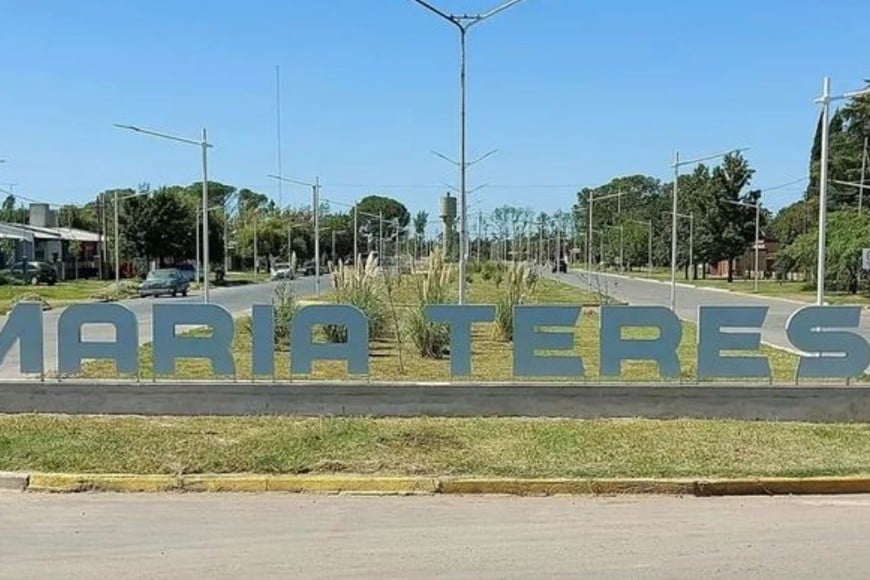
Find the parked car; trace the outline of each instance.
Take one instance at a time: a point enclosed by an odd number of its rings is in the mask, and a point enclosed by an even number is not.
[[[270,270],[270,279],[272,280],[293,279],[295,276],[290,263],[280,262],[282,263],[274,263]]]
[[[190,283],[195,282],[197,274],[195,265],[191,264],[179,264],[173,267],[178,270],[183,277]]]
[[[163,269],[153,270],[149,272],[145,280],[140,284],[138,292],[140,297],[151,296],[170,295],[174,297],[178,295],[187,296],[190,283],[178,269],[173,268],[171,269]]]
[[[559,272],[563,273],[567,273],[567,263],[564,259],[560,259],[552,265],[552,271],[554,273]]]
[[[28,261],[20,261],[10,265],[9,267],[1,271],[2,274],[19,280],[30,285],[45,284],[52,286],[58,281],[57,269],[51,264],[46,262]]]
[[[300,268],[302,275],[305,276],[314,275],[316,271],[315,264],[315,260],[309,260],[304,262]]]

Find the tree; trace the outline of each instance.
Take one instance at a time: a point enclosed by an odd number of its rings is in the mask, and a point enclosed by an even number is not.
[[[862,249],[870,246],[870,214],[846,210],[829,213],[826,237],[827,244],[826,257],[826,286],[831,289],[848,291],[853,294],[857,293],[862,276]],[[802,234],[790,245],[778,253],[778,270],[789,271],[797,268],[813,271],[817,261],[818,233],[817,229],[806,234]]]
[[[398,218],[399,229],[403,232],[409,225],[411,218],[409,211],[402,203],[392,198],[374,195],[370,195],[359,201],[356,207],[358,211],[358,222],[361,232],[365,235],[377,239],[380,233],[380,223],[379,216],[383,216],[383,234],[386,239],[394,237],[396,233],[395,228],[395,222]]]
[[[120,221],[123,237],[133,255],[143,257],[147,260],[156,259],[163,267],[168,257],[177,260],[194,257],[195,234],[194,229],[195,218],[192,211],[182,202],[178,193],[162,187],[151,196],[134,197],[125,201]],[[219,260],[222,253],[222,244],[211,239],[210,248],[212,261]],[[209,229],[210,238],[215,238],[220,232]]]
[[[710,251],[710,261],[728,260],[728,281],[733,282],[733,260],[744,253],[754,237],[754,218],[755,214],[754,209],[732,203],[739,201],[752,204],[757,203],[760,197],[760,191],[741,193],[750,182],[755,171],[750,167],[748,161],[738,152],[724,156],[721,164],[713,170],[712,174],[714,202],[703,217],[702,227],[713,236]]]

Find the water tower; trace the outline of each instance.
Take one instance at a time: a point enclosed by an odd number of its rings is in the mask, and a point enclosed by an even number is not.
[[[440,206],[440,212],[439,216],[443,223],[443,237],[442,235],[443,253],[446,260],[451,256],[451,247],[454,235],[454,227],[457,214],[457,199],[452,197],[448,191],[441,199]]]

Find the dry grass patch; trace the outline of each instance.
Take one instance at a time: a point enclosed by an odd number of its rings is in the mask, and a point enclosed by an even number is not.
[[[33,416],[0,416],[0,470],[22,471],[163,474],[217,473],[348,473],[382,475],[605,478],[612,477],[741,477],[851,475],[870,473],[870,425],[833,425],[724,421],[469,419],[367,419],[359,418],[302,419],[271,417],[249,418],[120,418],[37,415]]]

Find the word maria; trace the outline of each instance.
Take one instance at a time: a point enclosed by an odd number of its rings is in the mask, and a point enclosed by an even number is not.
[[[232,315],[221,306],[208,304],[154,304],[152,314],[153,372],[157,375],[175,375],[177,359],[207,359],[216,374],[235,375],[232,347],[235,329]],[[859,327],[861,307],[841,306],[808,306],[793,313],[786,323],[786,336],[794,348],[801,353],[796,376],[807,378],[843,378],[861,376],[870,364],[870,345],[854,330]],[[612,305],[601,307],[599,375],[618,378],[624,361],[650,361],[656,363],[663,379],[682,376],[678,352],[683,327],[675,314],[665,307]],[[67,307],[60,315],[57,328],[57,361],[60,374],[79,374],[84,360],[112,359],[120,373],[139,373],[139,323],[133,312],[120,304],[81,304]],[[766,356],[745,352],[759,350],[767,306],[703,306],[698,309],[697,379],[732,378],[771,379],[770,363]],[[583,377],[587,369],[575,348],[575,333],[581,307],[562,305],[515,306],[513,325],[513,373],[515,377]],[[310,375],[316,360],[345,360],[350,375],[366,375],[369,371],[368,321],[360,309],[347,305],[308,305],[298,311],[291,322],[291,374]],[[472,371],[472,324],[494,321],[496,307],[487,305],[431,305],[425,311],[430,322],[446,324],[450,330],[450,371],[453,376],[469,376]],[[35,303],[18,303],[0,331],[0,363],[4,363],[10,350],[17,342],[20,349],[19,370],[23,373],[44,373],[42,305]],[[270,305],[254,305],[251,312],[252,368],[254,375],[275,375],[274,308]],[[346,343],[316,342],[314,330],[324,325],[342,325],[348,330]],[[114,326],[114,341],[83,340],[82,329],[95,323]],[[630,328],[656,329],[654,338],[626,338],[622,332]],[[191,325],[211,328],[206,337],[181,333],[178,328]]]

